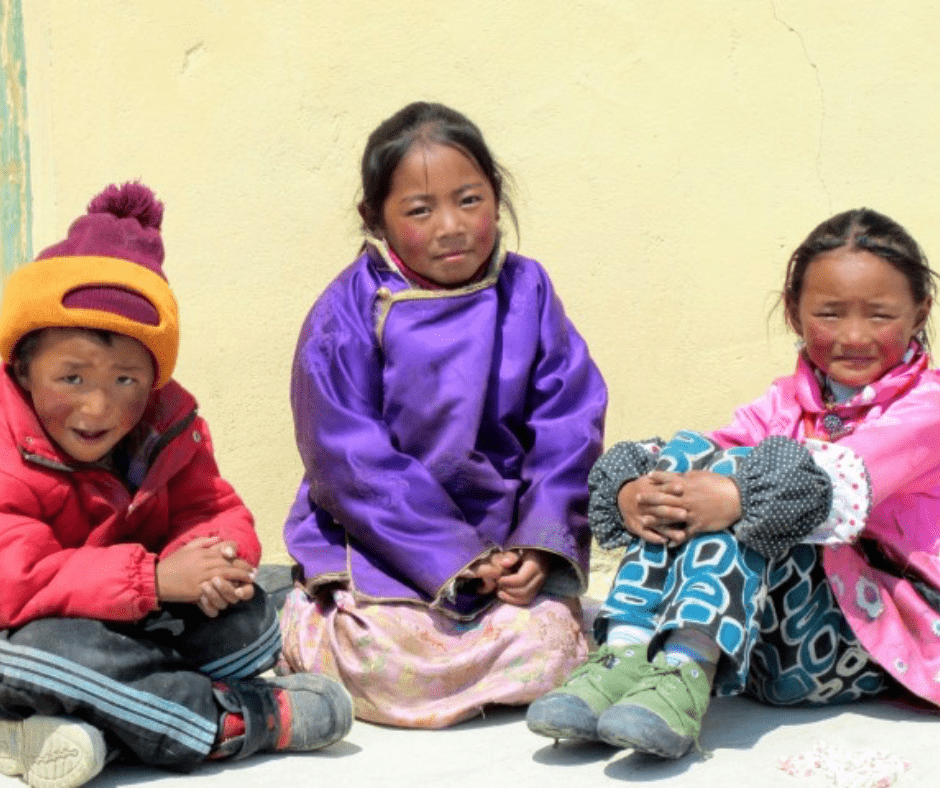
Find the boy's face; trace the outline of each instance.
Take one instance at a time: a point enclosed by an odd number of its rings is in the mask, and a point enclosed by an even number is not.
[[[132,430],[143,416],[154,382],[154,367],[148,351],[137,340],[118,334],[113,335],[111,345],[106,344],[92,333],[81,329],[55,329],[43,330],[36,350],[25,370],[17,374],[20,384],[30,393],[34,409],[43,427],[59,448],[79,462],[95,462],[106,456],[120,440]]]

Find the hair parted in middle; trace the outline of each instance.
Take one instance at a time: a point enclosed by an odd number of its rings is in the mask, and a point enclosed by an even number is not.
[[[881,258],[901,273],[908,282],[915,305],[920,305],[933,300],[936,292],[936,274],[931,269],[925,254],[913,237],[899,224],[887,216],[868,208],[858,208],[839,213],[819,224],[795,250],[788,261],[783,296],[786,323],[795,330],[795,319],[806,271],[812,261],[821,254],[843,248],[853,251],[866,251]]]
[[[415,102],[406,106],[385,120],[369,135],[361,163],[362,199],[358,207],[366,231],[373,232],[381,228],[384,203],[390,191],[394,173],[400,162],[415,144],[440,144],[454,147],[472,159],[488,180],[495,194],[497,206],[506,210],[518,235],[516,214],[505,189],[506,181],[511,179],[505,169],[497,162],[489,149],[479,128],[463,114],[439,103]]]

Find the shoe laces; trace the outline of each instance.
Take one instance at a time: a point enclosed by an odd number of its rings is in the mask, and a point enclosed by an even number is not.
[[[672,708],[677,708],[672,698],[681,688],[689,698],[693,701],[692,706],[699,712],[696,694],[690,684],[704,674],[702,668],[693,661],[675,665],[663,661],[654,663],[649,674],[642,679],[626,694],[631,695],[650,690],[654,691],[662,697]]]
[[[590,655],[589,659],[582,665],[574,670],[569,680],[580,678],[586,674],[590,681],[594,679],[592,668],[598,664],[609,670],[614,668],[621,662],[624,657],[633,657],[636,653],[632,647],[627,647],[619,653],[605,647],[601,647],[598,651]]]

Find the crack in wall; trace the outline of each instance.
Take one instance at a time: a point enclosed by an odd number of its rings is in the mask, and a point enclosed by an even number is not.
[[[804,54],[806,61],[812,70],[819,97],[820,107],[819,127],[815,165],[817,179],[825,194],[830,214],[832,210],[832,198],[824,178],[822,168],[823,142],[825,130],[826,110],[825,94],[819,72],[819,68],[810,55],[807,45],[802,33],[778,15],[775,0],[770,0],[770,4],[774,21],[796,37]]]
[[[205,50],[205,43],[201,41],[185,50],[184,54],[182,67],[180,72],[181,76],[186,76],[187,74],[193,66],[195,61]]]

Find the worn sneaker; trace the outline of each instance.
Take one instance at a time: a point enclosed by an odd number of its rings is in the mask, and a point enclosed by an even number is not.
[[[303,673],[265,679],[274,689],[280,708],[279,733],[274,742],[273,751],[308,751],[322,748],[343,739],[351,729],[353,717],[353,702],[349,693],[341,683],[323,675],[311,673]]]
[[[710,699],[711,683],[702,667],[696,661],[689,661],[677,666],[668,664],[663,653],[659,653],[652,662],[652,670],[600,716],[597,726],[598,737],[609,744],[623,748],[631,747],[636,750],[674,759],[683,756],[694,743],[697,747],[703,718]]]
[[[527,726],[535,733],[557,739],[569,738],[596,741],[598,716],[624,695],[650,668],[646,655],[646,645],[610,646],[604,644],[585,663],[575,670],[563,685],[536,700],[529,706],[526,717]]]
[[[300,673],[286,676],[220,682],[213,685],[216,698],[223,710],[219,739],[209,759],[230,758],[240,759],[257,752],[310,751],[325,747],[343,738],[351,728],[353,716],[353,703],[350,695],[342,684],[323,675],[311,673]]]
[[[88,782],[100,773],[105,763],[106,749],[102,732],[91,725],[71,718],[35,715],[21,721],[0,720],[0,773],[9,776],[20,777],[26,784],[35,788],[76,788]]]

